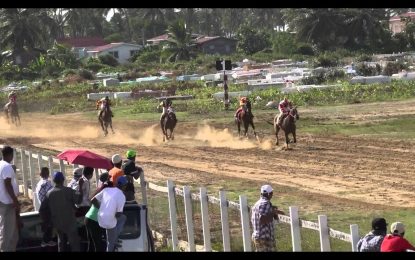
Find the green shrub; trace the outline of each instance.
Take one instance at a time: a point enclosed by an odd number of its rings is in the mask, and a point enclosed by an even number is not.
[[[326,52],[322,54],[321,54],[318,56],[313,58],[312,63],[313,63],[313,67],[331,67],[336,66],[340,64],[339,60],[340,60],[339,56],[332,52]]]
[[[379,64],[376,64],[376,67],[369,66],[363,62],[356,64],[356,73],[362,76],[375,76],[380,74],[381,72],[381,68]]]
[[[101,63],[92,62],[87,64],[84,67],[85,69],[90,70],[96,73],[97,72],[98,72],[102,69],[106,67],[105,65]]]
[[[82,78],[87,80],[91,80],[95,78],[94,77],[93,75],[90,71],[83,69],[79,69],[78,71],[78,75]]]
[[[366,54],[363,54],[359,55],[356,59],[356,61],[361,62],[371,62],[373,60],[373,56]]]
[[[307,55],[312,56],[314,55],[314,51],[311,45],[307,43],[300,43],[297,48],[295,52],[295,53],[303,55]]]
[[[406,69],[407,69],[408,66],[405,64],[401,62],[388,62],[383,70],[382,74],[385,75],[390,76],[393,74],[399,73],[401,70]]]
[[[119,64],[116,58],[109,54],[107,54],[99,56],[99,59],[101,63],[109,66],[115,67],[119,65]]]
[[[74,69],[67,69],[63,71],[62,74],[65,78],[67,76],[70,75],[76,75],[77,73],[78,72]]]

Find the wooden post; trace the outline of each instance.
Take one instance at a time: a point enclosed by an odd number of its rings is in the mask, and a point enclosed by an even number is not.
[[[144,173],[142,174],[140,174],[140,184],[142,195],[143,204],[148,205],[147,198],[147,193],[146,186],[147,184],[144,177]]]
[[[239,198],[240,207],[241,221],[242,228],[243,240],[244,251],[247,252],[252,251],[251,237],[249,225],[249,211],[248,207],[247,198],[245,195],[240,195]]]
[[[327,219],[327,216],[323,215],[318,215],[319,231],[320,240],[321,250],[323,252],[327,252],[331,251],[330,245],[329,234]]]
[[[22,149],[20,150],[21,162],[21,169],[23,182],[24,192],[24,196],[27,197],[29,196],[28,190],[27,169],[27,164],[25,151]]]
[[[32,156],[32,154],[29,150],[29,166],[30,172],[31,188],[33,204],[36,211],[38,211],[40,206],[35,193],[36,185],[34,175],[36,174],[34,173],[35,169],[34,162]]]
[[[167,180],[168,193],[169,205],[169,214],[171,226],[172,243],[173,251],[178,251],[178,245],[177,226],[177,215],[176,210],[175,193],[175,189],[173,181],[169,180]]]
[[[48,165],[50,174],[51,176],[54,172],[53,162],[53,158],[52,156],[48,156]]]
[[[207,192],[205,187],[200,187],[200,200],[201,206],[202,226],[203,230],[204,246],[204,251],[210,251],[212,250],[211,245],[211,239],[209,222],[208,205],[208,201]]]
[[[193,221],[192,204],[190,191],[190,187],[188,186],[184,186],[183,189],[183,193],[185,209],[186,226],[187,230],[188,242],[188,251],[192,252],[196,251],[195,243],[194,238],[194,228]]]
[[[353,224],[351,225],[350,226],[351,237],[352,251],[354,252],[358,252],[357,244],[360,238],[359,233],[358,226],[357,224]]]
[[[226,199],[226,191],[221,190],[223,191],[219,191],[220,201],[220,202],[221,222],[222,226],[223,248],[224,252],[230,252],[230,235],[229,231],[228,214],[228,203]]]
[[[293,248],[293,252],[299,252],[302,250],[301,247],[301,242],[300,225],[298,213],[298,207],[294,206],[290,206],[289,208],[291,224],[290,222],[291,229],[292,241]]]

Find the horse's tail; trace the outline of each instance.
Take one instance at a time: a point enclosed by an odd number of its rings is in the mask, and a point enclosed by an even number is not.
[[[265,120],[268,124],[273,125],[274,125],[274,122],[268,121],[270,120]]]

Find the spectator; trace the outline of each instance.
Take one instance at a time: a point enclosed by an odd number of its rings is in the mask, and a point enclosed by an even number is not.
[[[88,252],[104,252],[106,247],[103,241],[103,237],[105,236],[105,229],[99,226],[98,219],[98,213],[99,209],[93,203],[85,216],[85,224],[87,231],[87,236],[89,241],[88,246]],[[106,179],[108,179],[108,173],[104,173],[100,175],[100,180],[103,180],[103,183],[97,189],[92,196],[93,197],[104,189],[108,187],[113,187],[112,182],[108,181],[107,183]]]
[[[41,180],[37,183],[36,188],[36,196],[40,204],[41,205],[44,200],[46,196],[47,192],[53,188],[53,186],[50,180],[49,179],[50,172],[48,167],[42,167],[41,170],[40,174]],[[42,227],[43,237],[41,245],[42,247],[51,246],[56,246],[56,242],[53,241],[52,238],[53,227],[50,220],[49,216],[42,214],[41,213],[42,222],[41,229]]]
[[[143,171],[142,167],[136,166],[135,160],[136,162],[136,152],[133,150],[128,150],[126,154],[127,159],[122,166],[122,170],[123,170],[126,177],[127,177],[128,183],[126,188],[125,191],[126,200],[129,201],[135,201],[135,196],[134,179],[138,179]]]
[[[17,197],[18,193],[18,187],[16,179],[16,174],[11,164],[13,157],[13,148],[9,146],[5,146],[2,150],[2,159],[0,162],[0,252],[15,251],[19,237],[18,231],[20,207]]]
[[[253,227],[253,231],[252,238],[257,252],[267,252],[276,251],[276,245],[273,220],[278,218],[278,214],[283,214],[285,213],[277,209],[277,207],[272,205],[270,201],[273,195],[273,188],[269,185],[263,185],[260,190],[261,194],[261,197],[255,204],[252,208],[251,222]]]
[[[55,172],[53,176],[53,180],[56,186],[48,192],[44,201],[41,206],[41,209],[47,207],[49,208],[53,225],[56,229],[58,234],[58,252],[68,251],[67,242],[69,241],[72,252],[80,251],[80,242],[75,215],[75,205],[81,202],[83,196],[82,189],[76,191],[68,187],[64,187],[64,176],[62,172]]]
[[[405,230],[403,223],[399,222],[394,222],[391,226],[391,234],[386,235],[381,245],[381,252],[404,252],[407,250],[415,250],[415,247],[412,245],[404,238]]]
[[[362,238],[359,240],[357,246],[358,252],[380,252],[380,248],[384,238],[386,236],[387,230],[387,224],[385,219],[383,218],[374,218],[372,221],[372,230]]]
[[[124,173],[121,166],[122,166],[122,159],[120,155],[118,154],[114,154],[112,157],[112,162],[114,165],[114,166],[109,172],[110,177],[110,181],[114,183],[117,183],[117,180],[119,177],[124,175]]]
[[[83,217],[89,209],[90,207],[90,197],[89,199],[90,191],[90,181],[88,181],[92,178],[94,171],[94,169],[90,167],[84,167],[83,170],[82,175],[83,175],[78,181],[78,190],[80,191],[82,190],[83,197],[81,203],[76,205],[78,209],[76,212],[76,216],[79,217]]]
[[[92,203],[95,207],[99,208],[98,215],[98,220],[99,226],[106,229],[107,241],[107,252],[113,252],[115,249],[116,243],[126,221],[126,216],[122,213],[126,200],[122,190],[124,190],[128,182],[125,175],[118,178],[117,187],[109,187],[104,189],[100,192],[92,199]]]
[[[67,187],[69,187],[75,190],[79,189],[78,188],[78,182],[81,177],[82,177],[83,169],[78,167],[73,170],[73,175],[74,175],[72,180],[67,185]]]
[[[110,172],[106,171],[102,173],[101,174],[99,177],[98,187],[101,187],[104,183],[109,181],[110,175],[109,177],[109,173]]]

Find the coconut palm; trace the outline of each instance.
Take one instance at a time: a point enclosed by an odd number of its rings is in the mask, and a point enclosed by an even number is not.
[[[169,36],[168,43],[165,49],[168,53],[171,53],[169,57],[169,61],[189,60],[193,55],[193,50],[196,45],[194,41],[191,36],[191,32],[186,30],[186,27],[184,21],[180,19],[170,25],[169,26],[167,31]]]

